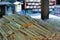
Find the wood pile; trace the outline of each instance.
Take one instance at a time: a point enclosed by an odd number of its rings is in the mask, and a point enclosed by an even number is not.
[[[0,40],[59,40],[60,38],[60,33],[55,32],[55,29],[53,28],[54,27],[47,24],[42,21],[39,23],[35,20],[28,16],[28,17],[23,15],[13,14],[8,16],[2,16],[4,17],[0,19]]]

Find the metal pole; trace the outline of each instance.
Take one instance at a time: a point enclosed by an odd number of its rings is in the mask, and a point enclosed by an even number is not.
[[[41,0],[41,18],[42,20],[49,19],[49,0]]]

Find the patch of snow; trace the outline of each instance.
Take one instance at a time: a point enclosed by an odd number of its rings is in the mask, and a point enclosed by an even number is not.
[[[60,19],[60,17],[53,15],[49,14],[49,18],[58,19]]]
[[[33,17],[31,18],[40,19],[41,18],[41,14],[39,13],[35,13],[37,14],[29,14],[29,16]],[[53,15],[49,14],[49,18],[56,19],[60,19],[60,17]]]

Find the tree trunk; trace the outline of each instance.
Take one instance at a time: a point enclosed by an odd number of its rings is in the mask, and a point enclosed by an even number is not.
[[[49,0],[41,0],[41,18],[42,20],[49,19]]]

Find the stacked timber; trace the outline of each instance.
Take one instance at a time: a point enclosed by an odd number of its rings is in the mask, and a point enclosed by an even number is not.
[[[54,26],[51,26],[47,24],[46,24],[42,21],[39,23],[35,20],[28,16],[28,17],[23,15],[13,14],[8,16],[2,16],[4,17],[0,19],[0,40],[59,40],[60,38],[60,33],[55,32],[56,30],[52,27]]]

